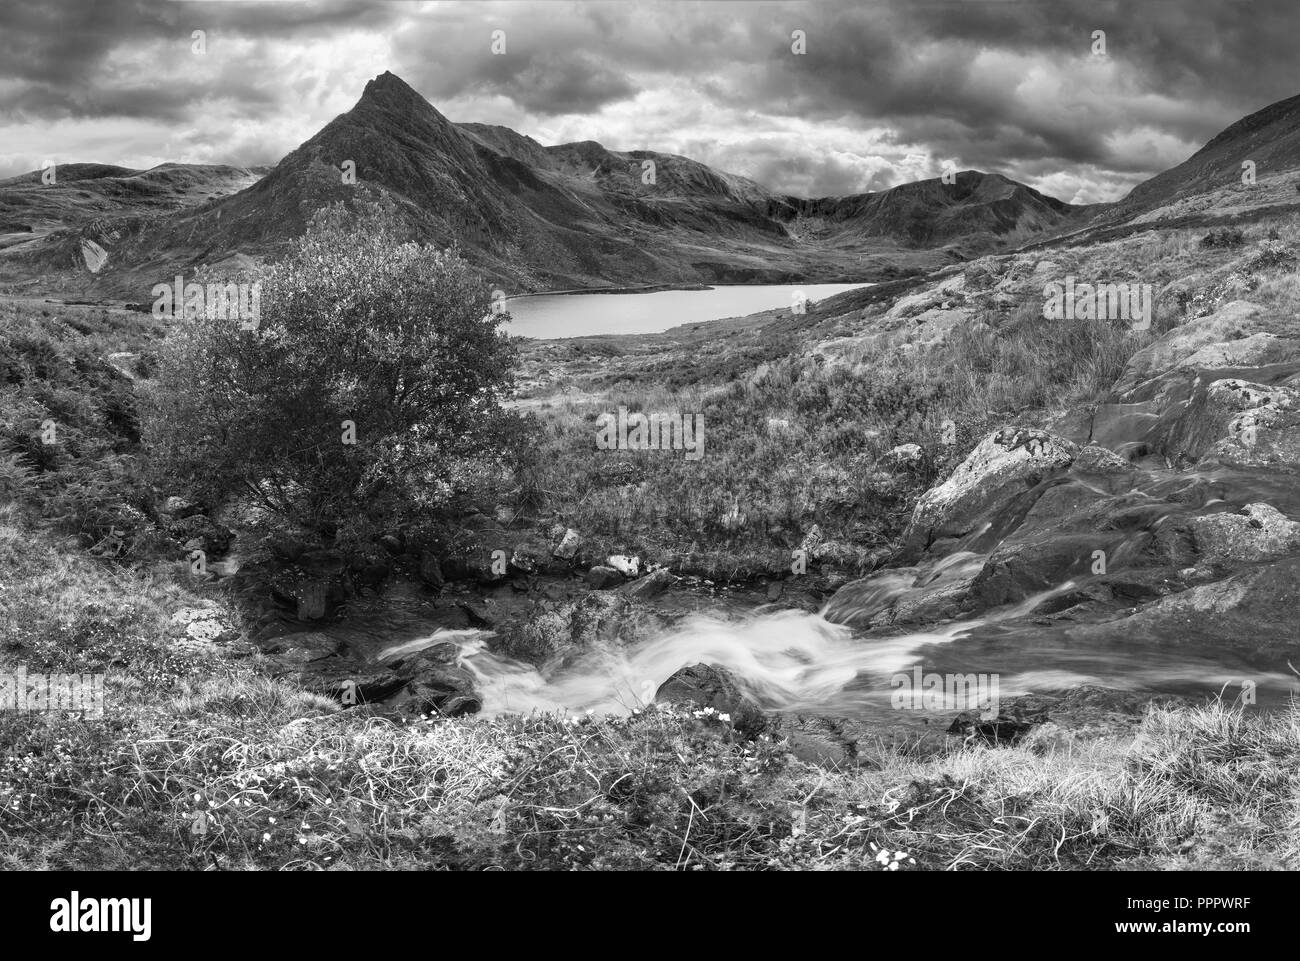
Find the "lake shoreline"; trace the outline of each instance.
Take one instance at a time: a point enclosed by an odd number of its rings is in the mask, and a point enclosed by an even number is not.
[[[695,283],[693,284],[657,284],[633,286],[582,288],[530,292],[508,295],[505,301],[529,297],[594,294],[627,294],[650,293],[673,291],[705,291],[714,289],[716,285]],[[746,285],[729,285],[733,286],[748,286]]]
[[[861,284],[703,284],[584,289],[578,291],[519,295],[507,299],[512,335],[540,340],[560,340],[580,337],[658,334],[683,326],[691,326],[723,320],[768,315],[774,311],[799,310],[799,302],[813,303],[873,285],[868,281]],[[646,296],[601,300],[599,296],[574,300],[568,293],[593,295],[642,294]],[[618,324],[611,322],[614,316],[620,317]]]

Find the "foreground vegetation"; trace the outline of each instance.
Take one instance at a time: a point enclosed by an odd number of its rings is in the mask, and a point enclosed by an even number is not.
[[[960,869],[968,868],[1295,867],[1300,856],[1300,709],[1265,715],[1223,705],[1151,710],[1134,736],[1079,742],[1072,748],[883,742],[841,771],[804,763],[780,740],[744,738],[716,714],[649,707],[628,718],[518,718],[399,721],[323,698],[271,677],[261,656],[244,649],[182,642],[175,614],[213,600],[213,588],[190,578],[178,544],[161,542],[151,515],[158,499],[141,459],[134,380],[152,376],[161,332],[146,318],[82,311],[43,317],[6,308],[0,398],[0,671],[101,672],[108,676],[105,717],[0,713],[0,867],[21,868],[363,869],[367,868]],[[847,567],[873,546],[888,544],[914,499],[991,424],[1012,416],[1028,423],[1095,399],[1148,334],[1042,323],[1029,308],[980,304],[984,326],[931,352],[866,354],[854,365],[826,364],[791,351],[791,327],[763,331],[720,358],[642,355],[571,358],[552,388],[575,388],[581,399],[544,394],[541,449],[507,494],[513,507],[631,548],[711,551],[733,565],[786,550],[815,522],[843,547]],[[1255,297],[1293,317],[1300,298],[1285,259],[1253,260],[1275,248],[1203,246],[1189,233],[1105,245],[1091,254],[1091,270],[1150,276],[1169,286],[1194,275],[1206,282],[1169,293],[1158,322],[1168,324],[1220,302],[1245,282]],[[702,411],[709,425],[709,458],[595,457],[587,424],[621,402],[636,409]],[[887,462],[890,447],[917,442],[925,456],[905,469]],[[816,311],[807,323],[852,336],[848,320]],[[33,441],[51,416],[65,433],[57,446]],[[957,425],[954,443],[941,441],[944,419]]]
[[[1296,867],[1300,836],[1294,801],[1300,789],[1300,710],[1266,718],[1221,705],[1150,713],[1134,739],[1089,742],[1068,753],[960,743],[938,750],[883,743],[854,769],[826,770],[803,762],[770,736],[747,741],[712,713],[650,708],[628,718],[516,718],[399,722],[340,705],[261,675],[257,657],[235,661],[181,648],[169,626],[171,609],[196,600],[177,587],[134,572],[113,572],[35,536],[11,508],[0,521],[0,579],[4,608],[3,669],[108,672],[105,717],[0,713],[0,863],[6,869],[102,868],[291,869],[422,868],[891,869],[1171,867]]]

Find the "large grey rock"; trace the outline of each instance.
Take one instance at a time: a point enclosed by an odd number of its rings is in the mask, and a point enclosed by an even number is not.
[[[569,528],[564,533],[559,543],[554,549],[553,556],[563,560],[571,560],[576,554],[581,542],[581,537],[576,530]]]
[[[1214,561],[1256,561],[1273,559],[1300,551],[1300,523],[1296,523],[1267,503],[1248,504],[1238,513],[1220,513],[1196,518],[1191,522],[1197,546],[1208,559]]]
[[[902,560],[917,560],[940,541],[948,541],[943,553],[957,548],[956,541],[986,525],[992,537],[997,537],[1018,511],[1022,512],[1033,504],[1033,491],[1043,480],[1065,471],[1079,453],[1079,448],[1071,442],[1043,431],[1020,427],[1005,427],[983,440],[943,483],[931,489],[919,499],[903,539]]]
[[[1293,555],[1271,563],[1251,567],[1222,580],[1199,585],[1148,604],[1132,615],[1104,623],[1071,628],[1070,637],[1082,643],[1121,643],[1131,647],[1194,645],[1216,646],[1258,656],[1294,657],[1300,653],[1300,630],[1294,614],[1300,607],[1300,556]]]
[[[735,729],[746,736],[756,736],[768,728],[768,720],[755,699],[745,689],[741,681],[727,669],[718,665],[700,663],[679,669],[660,686],[655,695],[655,702],[714,709],[717,713],[728,715]]]
[[[624,576],[632,578],[639,576],[640,572],[640,557],[625,555],[610,555],[606,561],[606,566],[610,567],[617,571]]]
[[[555,662],[596,646],[622,644],[642,639],[658,626],[658,619],[644,611],[630,598],[619,592],[589,592],[572,601],[562,603],[546,602],[532,605],[531,610],[498,626],[494,649],[513,657],[539,664]]]
[[[475,678],[467,668],[459,665],[434,664],[424,663],[416,675],[392,701],[392,706],[409,713],[434,714],[451,717],[477,713],[482,707],[482,697],[475,687]]]
[[[623,577],[618,571],[611,567],[603,565],[598,565],[590,568],[585,577],[587,584],[595,590],[603,590],[623,584]]]
[[[1300,465],[1300,391],[1284,386],[1271,387],[1237,379],[1224,379],[1210,385],[1204,402],[1189,412],[1189,417],[1200,416],[1201,420],[1193,424],[1201,429],[1201,436],[1217,436],[1217,441],[1203,454],[1202,463],[1252,467],[1267,466],[1294,468]]]
[[[188,607],[177,610],[170,618],[170,626],[174,634],[177,645],[186,649],[203,652],[215,652],[219,647],[240,638],[240,632],[226,612],[217,607]]]
[[[650,600],[662,593],[674,583],[675,578],[667,568],[658,568],[645,577],[627,584],[622,590],[629,596],[641,600]]]
[[[983,555],[961,552],[919,567],[890,568],[844,585],[838,589],[827,604],[826,616],[834,622],[860,628],[869,628],[895,624],[928,623],[952,618],[960,614],[972,584],[983,566]]]
[[[1212,314],[1194,320],[1175,328],[1132,356],[1114,387],[1116,393],[1123,396],[1151,379],[1177,368],[1195,365],[1198,353],[1209,347],[1241,341],[1259,332],[1259,320],[1262,310],[1259,306],[1245,301],[1233,301]],[[1203,366],[1224,366],[1218,364]]]

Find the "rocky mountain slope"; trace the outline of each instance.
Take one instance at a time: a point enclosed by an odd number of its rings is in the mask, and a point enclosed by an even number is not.
[[[1158,222],[1170,227],[1202,227],[1217,224],[1251,223],[1274,215],[1290,215],[1300,211],[1300,95],[1271,104],[1228,126],[1183,162],[1137,185],[1127,196],[1114,203],[1094,206],[1083,221],[1047,229],[1027,246],[1047,247],[1062,241],[1082,245],[1133,234]]]
[[[1270,105],[1230,125],[1184,162],[1138,185],[1121,201],[1105,211],[1104,222],[1114,222],[1161,210],[1176,209],[1179,202],[1214,192],[1224,187],[1250,189],[1250,185],[1242,183],[1243,163],[1252,162],[1255,166],[1256,184],[1294,171],[1300,164],[1300,95]]]
[[[664,283],[870,280],[933,268],[988,250],[1008,249],[1046,230],[1070,223],[1084,212],[996,175],[963,171],[952,185],[930,180],[873,194],[808,200],[775,194],[759,184],[678,156],[649,151],[614,152],[590,141],[547,147],[504,127],[452,123],[400,79],[387,73],[369,82],[354,109],[336,118],[251,186],[183,209],[161,211],[145,202],[105,210],[102,219],[66,218],[49,236],[13,246],[0,261],[0,279],[12,281],[48,274],[48,286],[131,298],[177,269],[222,272],[276,254],[325,203],[384,195],[397,203],[418,238],[443,245],[455,242],[488,276],[514,290]],[[0,187],[0,211],[21,206],[34,174]],[[87,272],[83,254],[89,242],[105,251],[97,270]],[[355,164],[355,183],[345,182],[344,164]]]
[[[37,171],[0,181],[0,261],[2,271],[14,278],[38,281],[44,268],[65,272],[72,277],[97,273],[105,264],[105,246],[112,247],[128,225],[152,222],[233,194],[254,184],[270,169],[166,163],[143,171],[108,165],[80,163],[56,166],[49,173],[53,182],[46,183],[46,171]]]

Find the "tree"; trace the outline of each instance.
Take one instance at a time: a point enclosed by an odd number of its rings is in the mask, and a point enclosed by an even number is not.
[[[147,449],[160,476],[214,500],[241,492],[266,511],[326,536],[361,537],[435,514],[476,480],[500,475],[515,426],[500,404],[512,386],[513,349],[499,327],[509,315],[495,312],[487,287],[455,250],[441,251],[405,240],[391,207],[367,206],[353,219],[340,204],[321,211],[284,260],[270,268],[261,280],[260,319],[191,316],[178,320],[163,349],[144,424]]]

